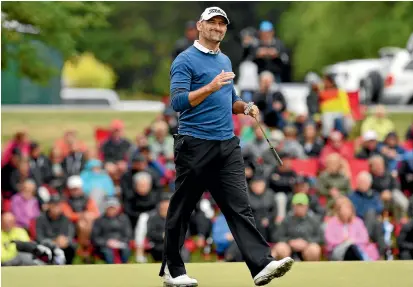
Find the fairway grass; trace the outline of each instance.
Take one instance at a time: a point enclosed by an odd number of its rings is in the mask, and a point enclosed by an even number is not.
[[[128,265],[94,265],[72,266],[30,267],[7,267],[1,269],[1,282],[3,287],[127,287],[151,287],[162,286],[162,282],[158,275],[160,264],[130,264]],[[390,287],[413,287],[413,261],[383,261],[381,262],[335,262],[295,263],[291,271],[281,278],[273,280],[268,286],[291,287]],[[200,287],[254,287],[253,281],[245,264],[241,263],[193,263],[187,265],[188,274],[197,279]]]

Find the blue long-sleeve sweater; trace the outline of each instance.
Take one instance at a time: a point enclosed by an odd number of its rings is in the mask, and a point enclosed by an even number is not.
[[[226,72],[232,72],[232,66],[229,58],[221,52],[214,54],[201,51],[194,46],[191,46],[177,57],[172,64],[170,72],[170,79],[171,105],[176,112],[180,112],[178,133],[184,135],[189,135],[198,138],[212,140],[227,140],[234,136],[234,128],[232,118],[232,107],[235,102],[242,99],[236,95],[233,83],[224,86],[217,91],[212,93],[201,103],[193,108],[189,101],[189,93],[205,86],[211,82],[214,78],[224,70]]]

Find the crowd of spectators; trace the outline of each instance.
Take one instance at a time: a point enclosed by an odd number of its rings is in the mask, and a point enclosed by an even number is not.
[[[384,107],[379,107],[362,122],[359,137],[350,140],[350,130],[354,124],[346,93],[336,88],[332,78],[310,79],[311,91],[307,99],[309,114],[295,115],[289,112],[284,95],[278,91],[271,91],[270,87],[280,76],[277,68],[268,68],[274,63],[282,64],[289,59],[283,53],[282,43],[273,38],[273,25],[264,21],[260,27],[262,43],[253,40],[243,43],[262,57],[255,60],[260,66],[260,88],[250,96],[260,109],[260,121],[283,162],[282,167],[277,165],[262,132],[253,119],[242,115],[233,115],[234,133],[240,138],[250,203],[257,227],[272,247],[272,256],[279,258],[291,256],[298,260],[350,260],[413,259],[413,122],[402,140],[395,131],[394,123],[387,117]],[[177,133],[178,115],[169,107],[141,134],[133,140],[124,137],[124,123],[113,119],[105,137],[97,139],[97,148],[86,146],[73,130],[66,131],[62,138],[57,139],[49,153],[26,132],[19,132],[2,149],[1,191],[2,199],[2,265],[30,265],[27,258],[17,250],[14,241],[51,241],[64,252],[66,264],[71,264],[76,256],[87,262],[99,258],[108,263],[147,262],[149,257],[154,261],[161,261],[162,257],[165,217],[174,188],[175,171],[173,134]],[[221,261],[242,261],[242,257],[224,217],[207,190],[191,216],[185,243],[181,251],[184,261],[189,261],[198,251],[208,258],[213,251]],[[187,27],[193,32],[193,23]]]
[[[382,106],[361,124],[362,135],[352,142],[341,131],[333,130],[325,138],[319,125],[311,117],[302,124],[302,132],[298,132],[300,124],[284,117],[284,129],[267,126],[262,122],[271,142],[284,162],[283,166],[277,166],[261,130],[251,119],[242,115],[233,116],[235,132],[241,139],[250,202],[258,229],[272,246],[272,255],[278,258],[292,256],[300,260],[370,260],[399,258],[412,259],[413,174],[412,123],[403,142],[399,139],[390,120],[384,115]],[[62,138],[57,140],[48,155],[42,152],[42,147],[24,132],[19,132],[2,150],[2,262],[6,265],[30,265],[25,257],[12,246],[14,240],[43,242],[52,241],[64,252],[67,264],[71,264],[76,255],[88,262],[97,257],[109,263],[134,261],[147,262],[149,255],[154,262],[162,259],[164,224],[170,198],[174,189],[174,147],[172,133],[176,132],[177,115],[168,108],[143,134],[138,135],[134,143],[123,136],[123,122],[119,120],[112,121],[107,137],[99,142],[97,150],[85,146],[74,130],[67,131]],[[182,249],[183,258],[189,262],[194,251],[199,249],[204,256],[210,256],[212,249],[222,261],[243,261],[226,221],[207,191],[191,217],[186,243]],[[374,118],[386,121],[387,125],[375,125]],[[397,243],[391,240],[397,234]]]

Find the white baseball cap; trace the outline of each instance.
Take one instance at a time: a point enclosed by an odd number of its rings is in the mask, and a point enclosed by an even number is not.
[[[376,132],[372,130],[370,130],[366,131],[363,135],[363,139],[364,141],[377,140],[377,134]]]
[[[70,177],[69,177],[67,181],[67,186],[69,189],[82,188],[83,184],[83,182],[80,176],[74,175]]]
[[[226,13],[221,8],[217,7],[208,7],[210,8],[206,8],[204,12],[202,14],[200,18],[200,21],[208,20],[216,16],[221,16],[225,18],[227,22],[227,24],[230,24],[229,18],[228,18]]]

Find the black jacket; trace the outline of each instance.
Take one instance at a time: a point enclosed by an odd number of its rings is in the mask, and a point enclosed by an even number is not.
[[[356,155],[356,158],[361,159],[368,159],[373,156],[376,155],[380,155],[380,152],[377,147],[375,150],[369,150],[363,147]]]
[[[83,153],[79,152],[73,152],[75,153],[70,153],[63,161],[62,165],[64,170],[67,177],[69,177],[73,175],[79,175],[82,170],[83,170],[85,163],[85,157]]]
[[[10,191],[14,194],[18,193],[19,191],[19,184],[23,183],[24,179],[21,175],[19,171],[17,169],[12,172],[10,179],[11,190]],[[35,182],[37,187],[41,186],[40,185],[40,182],[38,182],[32,171],[33,170],[30,170],[29,175],[27,179],[31,179]]]
[[[123,160],[127,160],[129,151],[130,151],[131,145],[129,141],[127,139],[121,138],[119,142],[115,142],[113,139],[109,138],[106,142],[104,142],[101,148],[102,154],[103,152],[104,162],[115,162]]]
[[[383,191],[387,189],[391,191],[396,188],[398,187],[395,179],[390,173],[386,172],[383,176],[377,176],[373,175],[372,189],[376,191],[381,193]]]
[[[276,215],[276,207],[274,198],[274,194],[271,190],[267,189],[263,194],[259,195],[258,195],[251,191],[249,191],[249,201],[257,224],[258,226],[260,222],[263,218],[267,218],[270,220],[274,219]]]
[[[36,239],[39,243],[46,239],[52,240],[56,239],[59,235],[63,235],[67,237],[71,241],[75,234],[75,230],[73,225],[68,218],[63,215],[63,214],[58,218],[54,220],[48,215],[48,212],[44,212],[37,218],[36,225]]]
[[[50,161],[46,156],[42,155],[38,156],[40,157],[30,159],[30,167],[33,172],[33,174],[36,179],[36,181],[40,183],[40,184],[47,183],[50,181],[52,175],[51,174]]]
[[[128,170],[121,178],[120,185],[122,192],[122,200],[124,203],[126,199],[130,197],[135,193],[134,190],[133,176],[140,171]],[[144,171],[149,173],[152,177],[152,187],[153,191],[158,192],[160,191],[161,187],[160,181],[160,177],[158,175],[154,170],[149,167],[146,169],[142,171]]]
[[[294,185],[297,178],[297,174],[293,171],[285,171],[281,172],[276,166],[271,173],[270,175],[269,182],[269,187],[275,192],[280,192],[291,193],[292,191],[293,185]]]
[[[179,39],[175,44],[172,54],[172,60],[174,60],[180,53],[184,51],[188,48],[193,45],[193,42],[189,41],[186,37]]]
[[[411,252],[413,252],[413,220],[409,220],[411,221],[409,222],[403,226],[399,235],[397,239],[398,246],[401,252],[407,250]]]
[[[277,242],[287,242],[290,240],[297,239],[301,238],[310,243],[314,243],[321,244],[323,239],[321,228],[321,223],[318,218],[308,214],[302,218],[297,217],[290,213],[284,220],[279,227],[275,233],[273,239]]]
[[[400,163],[400,166],[398,170],[400,181],[402,191],[407,190],[408,190],[413,193],[413,164],[411,161],[409,164],[408,160],[405,160]]]
[[[257,64],[258,68],[258,73],[260,73],[267,70],[271,72],[275,75],[281,75],[283,72],[283,70],[289,61],[289,57],[287,53],[287,50],[282,41],[275,37],[270,45],[265,45],[261,42],[259,42],[254,51],[254,59],[253,61]],[[273,47],[277,49],[278,53],[278,57],[274,58],[257,58],[256,55],[260,47],[267,47],[271,48]]]
[[[320,154],[324,146],[324,144],[320,138],[317,138],[313,144],[307,146],[305,143],[304,139],[300,139],[299,143],[303,146],[305,154],[309,157],[318,157]]]
[[[164,237],[164,233],[166,218],[162,218],[159,213],[160,212],[155,212],[150,215],[150,216],[147,223],[147,237],[149,241],[153,246],[153,248],[158,249],[162,249],[163,247]]]
[[[122,179],[122,199],[125,213],[130,217],[137,217],[143,212],[147,212],[155,209],[158,202],[160,198],[160,192],[154,189],[151,190],[146,196],[142,196],[137,193],[133,185],[132,173],[128,172]]]
[[[262,195],[258,195],[250,191],[249,194],[249,200],[251,208],[253,212],[254,217],[257,228],[267,241],[270,241],[271,231],[274,227],[274,220],[276,216],[277,212],[274,196],[274,193],[268,188]],[[262,219],[268,219],[269,223],[267,227],[262,224]]]
[[[277,101],[281,103],[282,105],[282,109],[278,112],[284,112],[286,109],[286,101],[284,95],[279,91],[263,93],[259,91],[253,95],[253,100],[256,104],[260,111],[264,113],[268,112],[273,109],[272,104],[273,103]]]
[[[319,97],[317,92],[311,89],[306,99],[306,101],[308,109],[308,113],[311,118],[314,114],[316,114],[320,112],[319,103]]]
[[[99,218],[94,222],[92,230],[91,239],[93,244],[100,248],[105,247],[108,240],[110,239],[114,239],[118,240],[123,243],[128,244],[131,239],[132,239],[133,235],[132,229],[129,220],[125,214],[121,213],[115,217],[111,218],[104,215]]]
[[[10,162],[5,165],[5,166],[1,168],[1,186],[2,196],[6,199],[10,198],[15,192],[15,187],[13,186],[12,175],[18,169]],[[5,194],[7,191],[7,195]]]

